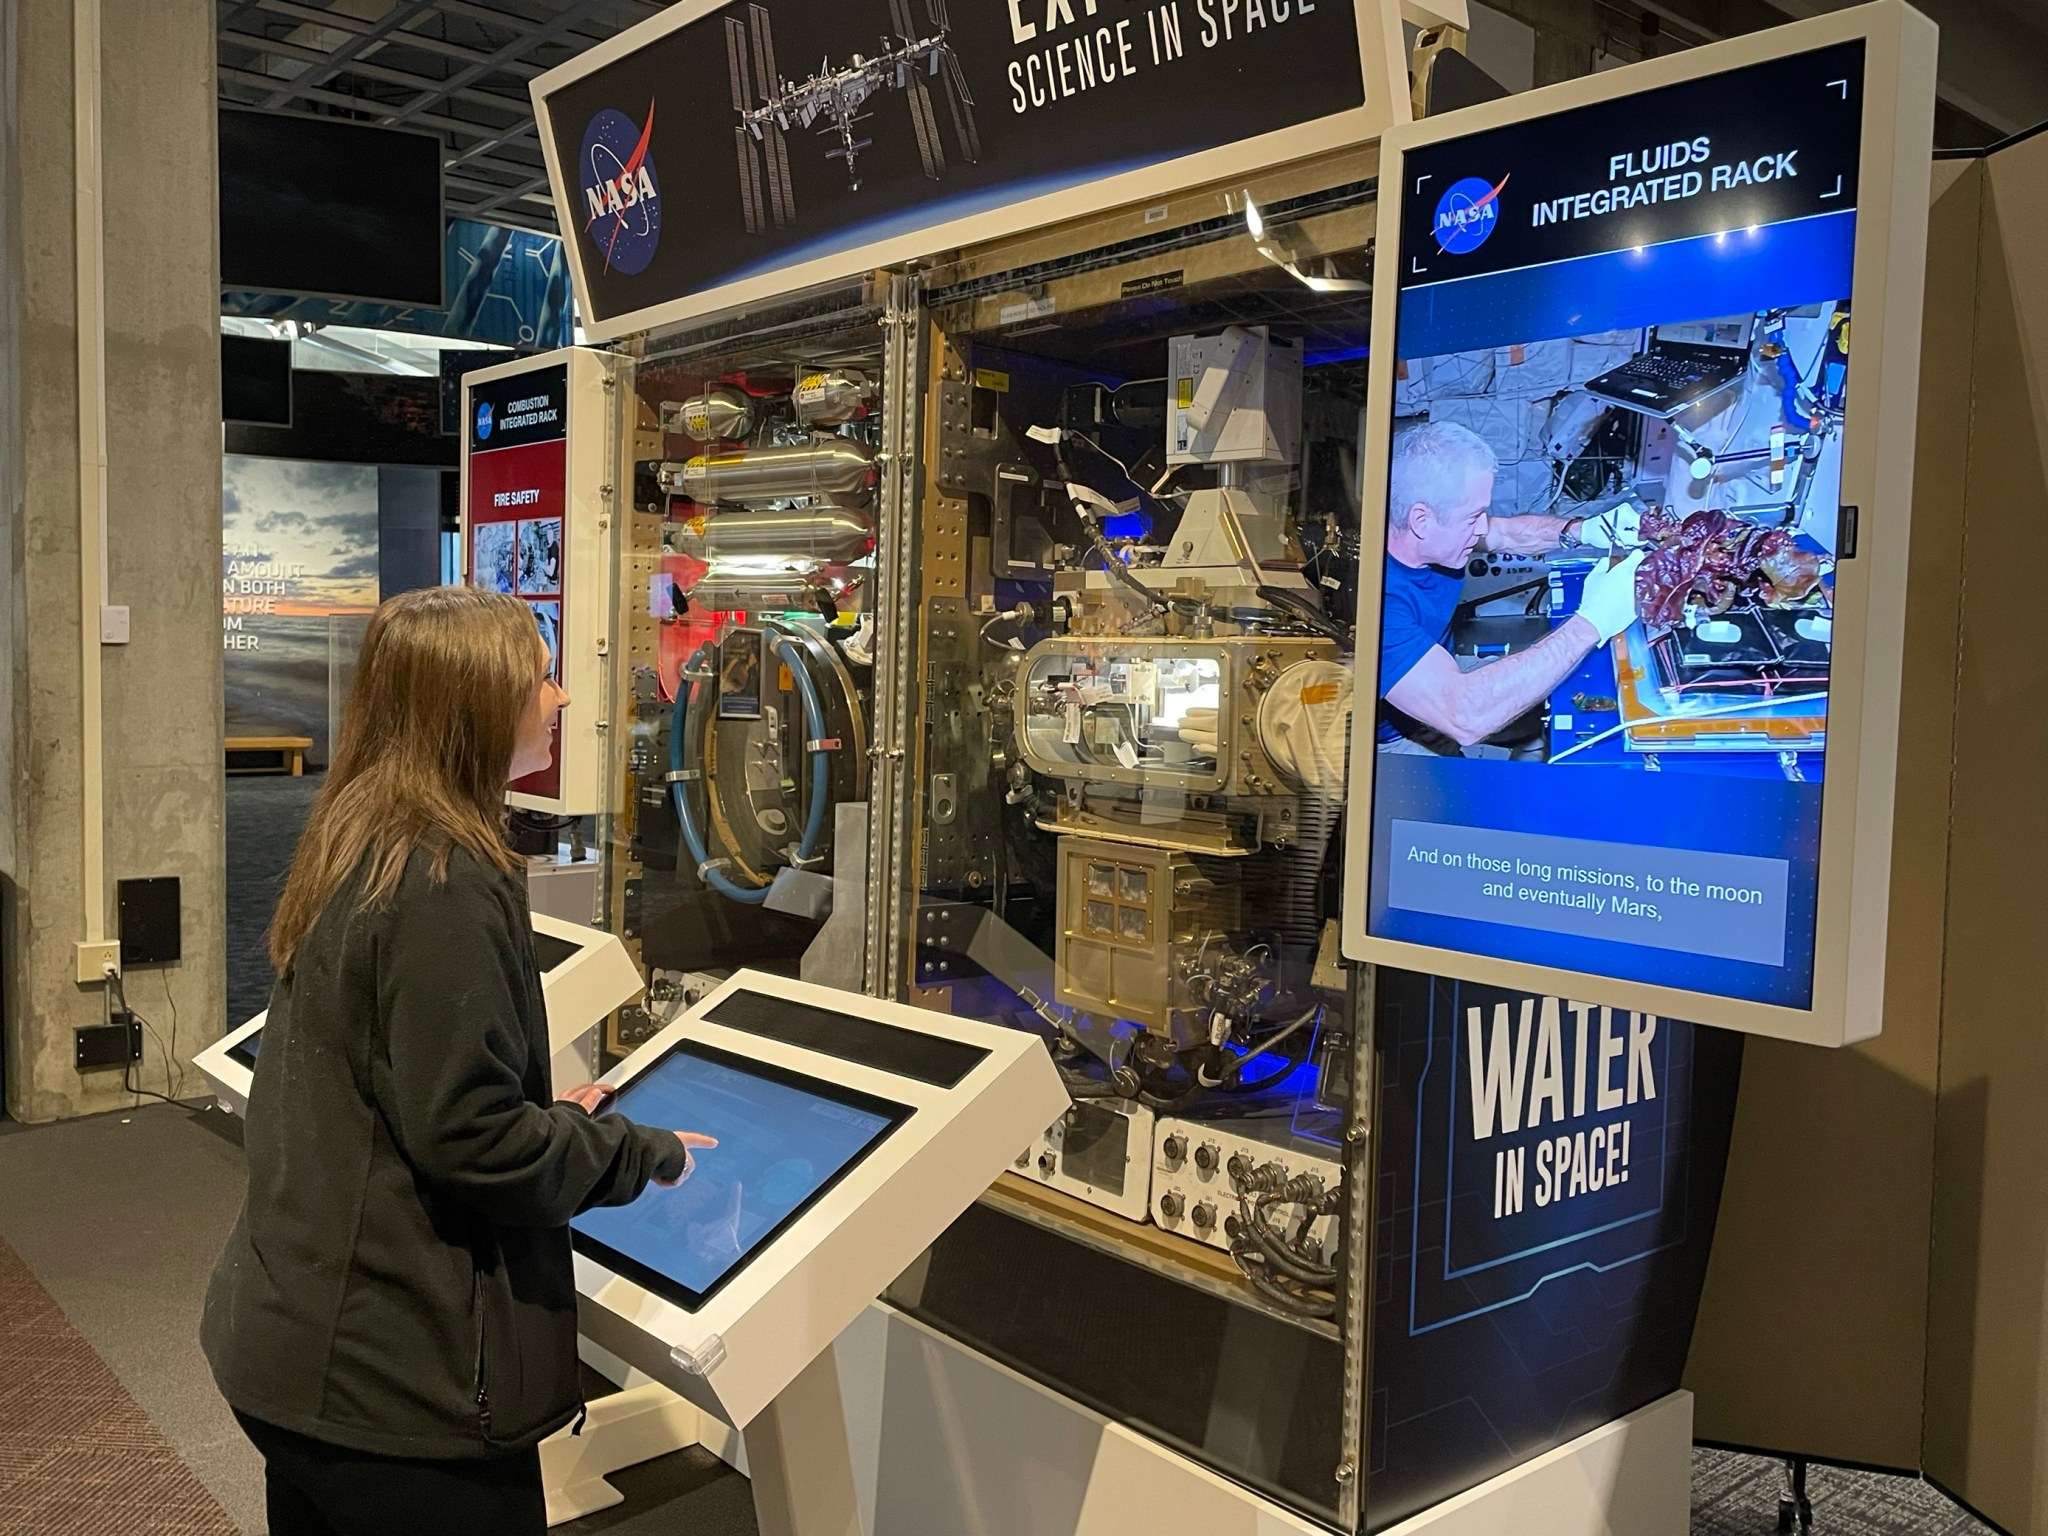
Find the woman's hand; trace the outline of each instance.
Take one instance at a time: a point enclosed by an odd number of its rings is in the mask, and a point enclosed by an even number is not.
[[[598,1083],[586,1083],[563,1091],[557,1097],[557,1102],[574,1104],[589,1114],[595,1114],[599,1107],[616,1091],[612,1086]]]
[[[675,1134],[686,1150],[686,1160],[683,1172],[672,1179],[655,1179],[655,1183],[665,1188],[675,1187],[687,1179],[694,1170],[694,1160],[690,1155],[690,1149],[713,1149],[719,1144],[715,1137],[689,1131],[676,1131]]]

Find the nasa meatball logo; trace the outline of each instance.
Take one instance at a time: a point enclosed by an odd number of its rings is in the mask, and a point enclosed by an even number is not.
[[[489,401],[482,401],[477,404],[475,420],[476,435],[479,440],[488,440],[493,429],[493,410]]]
[[[650,100],[644,124],[635,124],[627,114],[608,108],[591,120],[581,144],[580,181],[586,217],[585,232],[603,257],[605,270],[631,275],[641,273],[652,260],[660,237],[660,193],[650,149],[655,107]]]
[[[1481,178],[1469,177],[1454,183],[1440,198],[1435,212],[1433,233],[1441,251],[1447,254],[1468,254],[1484,244],[1499,222],[1499,195],[1509,179],[1504,176],[1500,183],[1490,186]]]

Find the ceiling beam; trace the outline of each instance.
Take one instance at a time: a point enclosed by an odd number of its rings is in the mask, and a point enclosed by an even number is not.
[[[548,23],[549,17],[533,18],[520,13],[503,10],[471,0],[439,0],[439,8],[450,15],[462,17],[519,34],[530,35]],[[623,26],[633,24],[660,9],[659,5],[642,6],[629,1]],[[588,36],[593,40],[601,40],[618,29],[593,19],[590,24],[595,30]]]
[[[294,97],[319,88],[328,74],[353,74],[365,79],[396,85],[412,93],[438,90],[442,82],[432,77],[356,58],[332,73],[314,69],[295,77],[269,76],[276,88],[262,105],[278,109]],[[311,62],[327,57],[320,50],[298,43],[241,32],[222,33],[220,40],[257,53]],[[530,115],[530,104],[524,95],[467,89],[447,94],[462,102],[520,116]],[[506,124],[492,124],[494,130]]]
[[[473,206],[480,210],[487,211],[517,201],[533,198],[536,192],[548,187],[549,180],[546,174],[542,174],[516,187],[501,189],[487,201]],[[542,199],[552,208],[552,197]]]
[[[475,217],[478,221],[502,225],[537,234],[556,236],[558,232],[552,218],[537,212],[529,212],[524,209],[500,208],[473,214],[467,207],[450,206],[450,215],[457,217]]]
[[[324,61],[308,72],[305,82],[308,87],[317,87],[325,84],[373,43],[429,10],[434,0],[393,0],[391,8],[384,16],[361,32],[347,38],[327,54]],[[280,89],[265,104],[276,109],[291,99],[292,91]]]
[[[503,172],[507,179],[503,181],[484,181],[468,175],[444,175],[444,184],[451,188],[485,197],[495,197],[505,194],[521,194],[532,189],[537,178],[543,186],[547,179],[543,173],[537,177],[533,167],[511,167],[491,166],[484,169]]]
[[[525,121],[512,125],[495,137],[484,141],[458,153],[445,163],[450,167],[459,166],[471,160],[485,156],[533,135],[537,130],[536,123],[530,115]]]
[[[353,34],[367,30],[370,24],[343,14],[293,0],[254,0],[255,7],[266,13]],[[387,37],[388,46],[418,49],[467,62],[475,62],[489,57],[482,51],[410,28],[403,28]],[[530,78],[541,72],[538,68],[513,61],[499,67],[504,72]],[[446,12],[446,0],[437,0],[436,11]]]
[[[362,96],[353,96],[324,88],[314,88],[297,93],[309,100],[368,116],[394,111],[399,104]],[[488,138],[503,130],[503,124],[480,124],[438,114],[422,113],[412,120],[420,125],[467,138]],[[215,71],[221,80],[255,88],[266,93],[278,83],[278,77],[226,64],[218,64]],[[253,101],[227,101],[226,105],[256,107],[261,103]],[[375,121],[386,122],[386,118],[376,116]]]
[[[612,0],[573,0],[564,10],[520,39],[502,48],[487,61],[472,65],[450,76],[441,86],[438,92],[429,92],[400,111],[389,121],[402,122],[435,105],[447,95],[465,86],[504,60],[521,56],[539,44],[556,38]]]

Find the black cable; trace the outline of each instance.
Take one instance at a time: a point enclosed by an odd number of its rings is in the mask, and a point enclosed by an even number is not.
[[[1283,1067],[1264,1078],[1249,1082],[1226,1073],[1224,1081],[1218,1086],[1220,1091],[1236,1094],[1254,1095],[1275,1087],[1297,1071],[1302,1063],[1291,1058],[1285,1058]],[[1261,1050],[1249,1053],[1237,1063],[1239,1068],[1254,1056],[1265,1052]]]
[[[133,1025],[141,1027],[156,1044],[164,1063],[166,1092],[158,1093],[131,1081],[134,1057],[124,1059],[123,1087],[132,1095],[151,1098],[184,1107],[181,1099],[175,1096],[182,1090],[182,1072],[173,1080],[174,1057],[172,1048],[166,1046],[163,1037],[149,1020],[130,1004],[125,994],[125,986],[118,973],[110,972],[107,978],[107,994],[111,1008],[112,999],[118,998],[120,1012],[126,1015]],[[172,1038],[175,1043],[176,1030],[174,1025]],[[177,1016],[173,999],[174,1020]],[[169,998],[168,984],[166,979],[166,991]]]
[[[123,1067],[123,1090],[131,1094],[135,1101],[131,1108],[139,1108],[142,1095],[151,1091],[139,1088],[131,1080],[133,1062],[139,1051],[131,1053],[128,1044],[124,1044]],[[116,1025],[114,998],[118,989],[118,976],[110,971],[107,976],[107,983],[102,992],[104,1026],[110,1028]],[[134,1039],[133,1031],[138,1027],[123,1001],[121,1012],[127,1018],[131,1045]],[[151,1093],[151,1097],[162,1097]]]
[[[1232,1244],[1231,1253],[1245,1279],[1259,1292],[1286,1310],[1302,1316],[1321,1318],[1333,1317],[1336,1309],[1335,1295],[1324,1296],[1296,1290],[1263,1271],[1264,1254],[1250,1245],[1240,1242]]]
[[[1244,1055],[1234,1058],[1218,1079],[1212,1083],[1198,1071],[1196,1077],[1203,1087],[1233,1094],[1256,1094],[1276,1086],[1299,1068],[1302,1063],[1282,1054],[1282,1067],[1265,1077],[1246,1083],[1242,1076],[1244,1068],[1260,1055],[1271,1053],[1302,1028],[1318,1020],[1323,1011],[1322,1005],[1317,1005],[1270,1036],[1265,1041],[1248,1044]]]
[[[145,1097],[158,1100],[165,1103],[185,1107],[176,1100],[152,1090],[135,1085],[130,1081],[132,1062],[124,1063],[124,1074],[123,1083],[124,1089],[137,1099],[138,1103],[134,1107],[139,1107],[139,1100]]]
[[[1116,554],[1092,511],[1069,491],[1067,495],[1070,508],[1079,520],[1091,549],[1103,563],[1107,574],[1143,599],[1155,617],[1167,614],[1168,606],[1158,595],[1138,581]],[[1077,441],[1086,443],[1122,467],[1120,462],[1091,440],[1069,429],[1062,429],[1060,440],[1053,443],[1055,466],[1063,485],[1085,485],[1074,471],[1064,452],[1065,441]],[[1135,488],[1138,483],[1126,471],[1125,478]]]
[[[1303,1234],[1315,1219],[1335,1213],[1339,1197],[1336,1188],[1327,1188],[1313,1175],[1288,1176],[1278,1165],[1247,1170],[1232,1166],[1231,1181],[1239,1203],[1241,1236],[1248,1234],[1275,1268],[1292,1280],[1322,1289],[1333,1289],[1337,1280],[1336,1268],[1297,1250],[1284,1231],[1266,1220],[1267,1207],[1277,1204],[1302,1206],[1305,1214]]]
[[[1190,1105],[1206,1090],[1198,1082],[1178,1095],[1172,1096],[1159,1094],[1142,1088],[1137,1096],[1140,1103],[1158,1112],[1173,1113]]]
[[[180,1023],[179,1011],[170,987],[167,971],[159,970],[159,976],[172,1014],[173,1022],[171,1030],[171,1060],[176,1065],[177,1080],[172,1092],[182,1098],[183,1080],[183,1063],[177,1052],[177,1046]],[[167,1087],[171,1086],[167,1079]]]
[[[1072,429],[1064,429],[1067,440],[1080,442],[1090,447],[1117,468],[1128,484],[1139,492],[1141,499],[1150,495],[1125,462],[1107,449],[1098,441]]]
[[[1239,1198],[1241,1226],[1263,1253],[1268,1263],[1283,1275],[1306,1286],[1325,1288],[1334,1287],[1337,1277],[1334,1267],[1311,1264],[1289,1252],[1283,1238],[1268,1226],[1263,1213],[1266,1205],[1274,1202],[1274,1196],[1263,1194],[1255,1204],[1241,1193]]]
[[[1092,513],[1075,504],[1075,511],[1080,518],[1093,551],[1102,562],[1107,574],[1142,599],[1155,615],[1164,615],[1168,610],[1167,603],[1135,577],[1115,552]]]
[[[172,1065],[170,1053],[162,1036],[151,1022],[138,1012],[130,1008],[130,1014],[156,1045],[164,1064],[166,1091],[163,1095],[153,1095],[162,1098],[167,1102],[178,1102],[175,1086],[172,1079]]]
[[[1354,651],[1354,639],[1350,629],[1295,592],[1262,584],[1254,588],[1255,594],[1278,612],[1329,639],[1347,653]]]
[[[138,1012],[126,1006],[124,996],[123,1009],[134,1022],[142,1027],[156,1043],[165,1061],[166,1089],[172,1088],[169,1058],[162,1039],[153,1026]],[[165,1103],[184,1107],[179,1100],[166,1093],[158,1093],[130,1082],[130,1076],[134,1062],[130,1059],[124,1063],[124,1089],[137,1097],[148,1097]]]

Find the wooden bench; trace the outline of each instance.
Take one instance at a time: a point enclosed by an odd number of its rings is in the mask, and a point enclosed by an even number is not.
[[[306,752],[313,746],[312,738],[300,736],[230,736],[225,739],[225,748],[230,760],[227,767],[229,773],[289,773],[294,777],[303,776]],[[236,766],[232,760],[235,754],[262,754],[277,753],[277,766]]]

